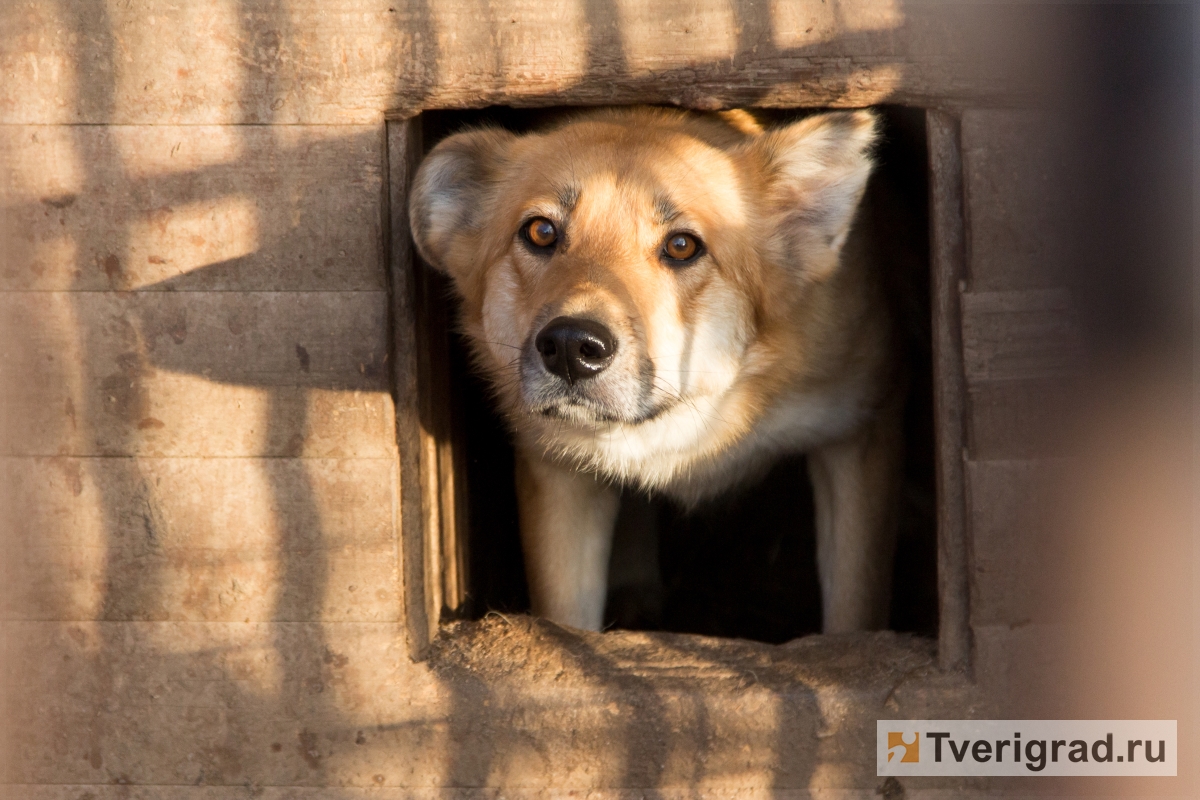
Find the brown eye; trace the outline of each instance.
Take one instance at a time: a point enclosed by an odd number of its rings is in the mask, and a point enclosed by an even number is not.
[[[557,231],[553,223],[548,219],[539,217],[532,220],[527,224],[524,230],[527,240],[533,245],[540,248],[547,248],[555,244],[557,240]]]
[[[699,243],[692,235],[684,233],[676,233],[667,238],[664,248],[664,253],[670,259],[678,261],[686,261],[694,257],[699,252]]]

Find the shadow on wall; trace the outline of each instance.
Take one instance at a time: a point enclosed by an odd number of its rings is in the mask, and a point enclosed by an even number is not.
[[[662,103],[698,108],[770,105],[782,87],[802,86],[812,105],[831,105],[852,93],[860,98],[867,82],[878,89],[869,102],[881,102],[902,79],[908,60],[909,17],[917,15],[921,49],[932,44],[947,12],[907,8],[903,2],[795,4],[749,2],[637,3],[609,0],[586,0],[549,9],[514,3],[508,14],[486,3],[429,4],[421,1],[405,9],[408,17],[398,20],[414,32],[414,55],[424,61],[414,74],[405,73],[395,92],[403,111],[432,107],[531,106],[585,104]],[[940,41],[934,49],[940,56],[951,56],[958,42]],[[853,58],[856,53],[873,53],[866,59]]]
[[[65,348],[74,358],[23,367],[69,391],[54,428],[71,445],[66,455],[50,448],[20,488],[34,508],[62,508],[63,514],[37,522],[69,553],[83,527],[94,536],[95,563],[52,566],[26,577],[45,606],[30,617],[65,620],[57,641],[32,643],[27,679],[65,699],[60,725],[37,740],[56,763],[28,759],[9,768],[14,782],[158,784],[483,786],[499,783],[653,788],[746,778],[743,765],[697,761],[710,742],[739,732],[714,729],[707,700],[659,691],[657,682],[630,674],[618,655],[551,627],[543,635],[579,667],[577,690],[593,696],[636,696],[643,706],[594,716],[551,702],[554,674],[523,663],[485,683],[466,671],[411,665],[404,656],[398,590],[391,503],[395,476],[385,445],[392,421],[355,423],[352,415],[388,414],[387,305],[380,207],[340,208],[346,220],[372,212],[374,242],[328,264],[301,263],[342,230],[326,221],[331,188],[383,196],[382,126],[335,132],[246,127],[190,130],[194,141],[227,136],[229,157],[192,170],[144,169],[154,132],[76,126],[68,144],[81,172],[78,194],[47,197],[10,213],[59,221],[75,254],[67,298],[36,298],[54,306],[19,318],[33,347]],[[830,70],[834,54],[848,49],[887,52],[904,25],[904,11],[892,8],[886,25],[809,45],[787,47],[764,3],[734,2],[712,35],[729,49],[658,65],[643,31],[671,17],[655,5],[589,0],[571,8],[584,56],[579,76],[560,89],[615,103],[645,96],[697,106],[761,101],[772,83],[819,80],[833,100],[856,80],[855,66]],[[536,44],[507,33],[510,24],[488,4],[461,3],[447,12],[417,0],[396,17],[410,33],[421,79],[398,89],[415,108],[447,92],[457,60],[492,77],[479,105],[517,93],[529,105],[559,103],[555,92],[528,93],[520,87],[521,49]],[[302,78],[298,3],[232,4],[244,107],[270,108]],[[59,3],[59,17],[78,37],[75,83],[87,119],[115,119],[122,50],[105,6]],[[193,236],[220,238],[224,210],[241,209],[253,234],[246,252],[179,271],[146,247],[190,209],[212,209],[193,218]],[[819,741],[782,724],[762,747],[812,765]],[[73,607],[53,590],[78,567],[90,601]],[[776,764],[775,788],[807,788],[814,775]],[[605,752],[575,747],[574,731],[581,722],[593,726]],[[721,654],[689,650],[696,669],[720,668]],[[793,697],[760,701],[817,706],[812,689],[797,688]],[[454,36],[481,43],[470,53],[444,51]],[[375,167],[343,178],[346,163],[365,159]],[[840,4],[817,22],[836,33]],[[263,197],[292,202],[286,214],[260,204]],[[172,440],[168,412],[191,433]],[[243,121],[271,123],[271,116],[255,111]],[[180,238],[179,253],[207,245]],[[518,724],[524,740],[498,735]],[[630,50],[651,67],[631,69]],[[371,581],[351,588],[343,574]],[[822,781],[852,780],[826,771]],[[25,729],[46,728],[29,715]],[[369,510],[386,507],[382,524]],[[309,174],[288,184],[292,169]],[[64,336],[58,320],[77,325]]]

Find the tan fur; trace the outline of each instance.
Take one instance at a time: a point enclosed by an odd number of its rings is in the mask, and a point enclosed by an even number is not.
[[[827,632],[873,628],[886,625],[900,441],[900,402],[887,307],[866,229],[853,223],[868,177],[877,121],[869,111],[818,115],[766,132],[746,113],[703,114],[640,108],[591,112],[539,133],[519,136],[491,129],[450,136],[430,153],[416,176],[409,209],[415,241],[424,259],[451,275],[464,303],[462,324],[516,437],[522,533],[535,612],[577,627],[599,628],[604,602],[604,580],[617,502],[613,484],[632,484],[694,503],[761,474],[782,454],[808,451],[818,513],[818,558]],[[600,375],[567,389],[541,366],[531,343],[547,321],[560,316],[584,317],[606,324],[619,342],[612,362]],[[553,220],[562,237],[552,256],[534,252],[516,235],[523,222],[538,215]],[[672,266],[660,256],[667,235],[683,230],[699,236],[707,252],[688,266]]]

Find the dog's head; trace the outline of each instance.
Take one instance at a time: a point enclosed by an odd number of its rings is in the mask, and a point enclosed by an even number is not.
[[[712,408],[757,363],[751,349],[782,323],[801,295],[833,274],[870,171],[870,150],[876,135],[876,117],[865,111],[822,114],[765,133],[745,114],[702,115],[651,108],[596,112],[542,132],[520,136],[496,129],[472,130],[449,137],[431,151],[415,177],[410,200],[411,228],[422,257],[452,277],[463,299],[463,324],[508,414],[533,426],[587,431],[640,428],[667,415]]]

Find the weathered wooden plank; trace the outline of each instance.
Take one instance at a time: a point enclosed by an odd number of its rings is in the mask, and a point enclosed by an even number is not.
[[[295,0],[258,6],[211,0],[184,3],[168,0],[91,4],[36,0],[0,5],[0,123],[377,123],[383,112],[496,104],[547,105],[660,102],[700,106],[863,106],[887,99],[909,103],[987,98],[1011,94],[1038,74],[1038,52],[1046,50],[1046,18],[1062,14],[1040,9],[964,9],[949,5],[850,0],[834,5],[815,0],[792,3],[728,3],[723,0],[625,0],[595,4],[502,0],[485,5],[402,0]],[[1010,39],[1021,42],[1021,60],[996,44]]]
[[[1061,289],[1012,292],[967,292],[962,295],[962,331],[964,367],[968,383],[973,385],[986,381],[1026,380],[1062,377],[1078,369],[1083,360],[1083,345],[1069,293]]]
[[[394,164],[391,186],[393,253],[393,318],[396,329],[397,369],[406,371],[396,376],[396,398],[407,398],[398,404],[397,437],[408,475],[419,474],[419,487],[410,485],[402,519],[406,564],[422,568],[420,578],[414,580],[411,598],[415,603],[418,587],[422,588],[423,613],[410,617],[410,651],[416,659],[423,658],[445,612],[455,613],[467,599],[466,481],[462,426],[455,424],[450,367],[449,334],[452,323],[448,299],[451,289],[448,279],[430,269],[413,253],[407,217],[408,180],[424,150],[419,120],[389,122],[389,161]]]
[[[393,311],[397,410],[397,437],[403,475],[420,477],[403,487],[402,525],[409,603],[410,653],[419,660],[425,657],[444,612],[454,613],[462,607],[467,595],[466,482],[462,426],[455,426],[450,365],[449,334],[452,323],[448,299],[451,289],[448,279],[429,268],[413,252],[407,213],[408,182],[423,152],[421,125],[417,118],[388,123],[389,159],[391,166],[391,211]],[[423,603],[421,612],[413,614],[417,601]]]
[[[979,461],[1057,457],[1067,455],[1069,428],[1072,408],[1070,387],[1059,380],[1036,380],[981,381],[970,387],[967,435],[967,448],[971,459]]]
[[[378,786],[373,776],[384,772],[394,784],[412,780],[432,786],[437,778],[435,750],[444,742],[445,723],[436,720],[437,686],[425,671],[406,669],[402,633],[397,623],[6,622],[11,644],[6,654],[6,674],[25,690],[8,705],[5,722],[29,732],[13,743],[13,759],[4,783],[123,784],[129,798],[172,798],[173,786],[221,786],[225,797],[246,793],[246,785]],[[424,769],[407,767],[409,753],[428,764]]]
[[[0,293],[0,403],[7,411],[0,418],[0,453],[23,455],[293,456],[394,457],[395,448],[387,383],[387,300],[385,292],[251,293],[229,292],[48,293]]]
[[[962,358],[960,287],[965,271],[962,171],[958,119],[944,112],[929,112],[926,118],[930,168],[930,194],[934,417],[938,514],[939,662],[944,669],[968,668],[970,653],[968,558],[963,471],[965,394]]]
[[[972,550],[971,579],[971,620],[973,626],[1004,624],[1012,626],[1053,622],[1055,610],[1062,605],[1051,602],[1054,589],[1062,583],[1052,578],[1064,574],[1070,563],[1053,526],[1053,504],[1066,461],[1039,460],[968,462],[968,481]]]
[[[4,619],[81,620],[360,622],[399,621],[399,567],[393,528],[395,459],[154,459],[0,458],[0,478],[6,486],[9,517],[4,575]]]
[[[1063,145],[1062,129],[1051,115],[1026,111],[979,109],[964,112],[962,126],[965,184],[969,224],[969,291],[962,297],[964,362],[971,400],[968,428],[973,459],[1011,458],[1060,453],[1054,434],[1064,388],[1060,380],[1080,365],[1083,353],[1069,294],[1060,287],[1066,237],[1060,160],[1055,151]]]
[[[0,242],[0,290],[383,290],[384,284],[382,241],[382,126],[18,126],[0,127]]]
[[[417,119],[387,123],[389,181],[390,289],[391,296],[392,376],[396,409],[395,425],[400,472],[400,517],[406,628],[409,657],[418,660],[426,658],[440,618],[441,602],[440,553],[434,533],[439,529],[438,511],[436,443],[431,436],[427,404],[422,402],[423,392],[427,391],[421,370],[422,359],[429,359],[422,322],[424,285],[419,279],[409,231],[407,202],[409,181],[422,154],[421,129]]]
[[[22,784],[11,786],[14,795],[24,800],[78,800],[90,793],[93,800],[226,800],[236,789],[226,786],[195,786],[143,787],[124,785],[76,784],[63,786]],[[502,790],[490,787],[454,788],[396,786],[338,787],[338,800],[496,800],[499,796],[511,800],[554,800],[562,795],[562,791],[546,788],[506,788]],[[253,790],[256,800],[326,800],[329,796],[329,788],[314,786],[258,786]],[[1010,793],[985,790],[954,789],[921,792],[926,800],[1008,800]],[[651,790],[634,788],[587,789],[588,800],[642,800]],[[716,789],[704,789],[704,796],[713,800],[745,800],[761,795],[758,791],[729,786]],[[653,790],[653,795],[664,800],[687,800],[695,795],[695,789],[669,788]],[[780,800],[809,800],[811,793],[802,788],[771,791],[771,796]]]
[[[986,292],[1038,289],[1060,285],[1064,237],[1061,200],[1063,187],[1055,176],[1059,165],[1053,150],[1063,143],[1051,118],[1041,112],[971,108],[962,114],[962,137],[965,193],[969,224],[968,272],[971,291]]]
[[[441,603],[437,606],[439,617],[444,613],[458,614],[467,600],[468,572],[468,498],[464,422],[458,415],[462,400],[455,396],[455,381],[451,374],[450,333],[454,323],[449,297],[452,290],[449,279],[423,266],[425,283],[423,305],[426,309],[427,353],[423,383],[426,388],[423,399],[434,413],[430,415],[431,431],[436,444],[438,527],[426,533],[439,554]]]
[[[192,786],[148,787],[94,784],[48,785],[21,784],[10,786],[14,796],[26,800],[76,800],[91,795],[90,800],[227,800],[230,794],[244,789],[227,786]],[[556,800],[564,792],[547,788],[506,788],[502,790],[490,787],[452,788],[393,786],[338,787],[337,800],[496,800],[501,797],[511,800]],[[328,800],[329,788],[316,786],[257,786],[253,789],[256,800]],[[1008,800],[1010,795],[997,791],[955,789],[944,791],[921,792],[926,800]],[[587,789],[588,800],[641,800],[652,790],[633,788]],[[704,796],[712,800],[744,800],[759,796],[760,792],[730,786],[717,789],[704,789]],[[695,789],[669,788],[653,790],[653,795],[664,800],[687,800],[695,795]],[[809,800],[812,794],[803,788],[771,791],[771,796],[780,800]]]
[[[543,790],[545,798],[562,797],[564,787],[676,787],[668,797],[694,797],[698,770],[717,797],[806,796],[814,771],[834,776],[843,795],[877,782],[872,765],[860,757],[885,697],[890,713],[937,719],[966,703],[970,689],[964,681],[942,680],[930,690],[912,679],[932,666],[928,648],[920,641],[884,634],[854,640],[813,638],[777,653],[760,644],[734,641],[722,644],[651,634],[584,635],[515,618],[507,630],[486,629],[433,670],[413,665],[403,657],[402,632],[394,624],[13,623],[9,674],[27,688],[6,719],[21,731],[9,783],[118,783],[135,800],[161,797],[165,787],[224,786],[227,797],[247,793],[245,786],[296,786],[371,789],[386,787],[488,787],[497,783]],[[838,699],[840,712],[831,722],[824,710],[831,695]],[[625,664],[655,664],[638,674]],[[465,796],[454,788],[444,798]]]
[[[1078,680],[1068,669],[1072,653],[1079,645],[1069,627],[1058,623],[1024,622],[1020,624],[980,624],[973,627],[976,665],[975,679],[986,691],[992,706],[991,716],[1012,715],[1027,719],[1038,718],[1070,719],[1078,717],[1078,711],[1073,709],[1071,692],[1063,688]]]
[[[147,787],[85,783],[67,785],[29,784],[6,785],[12,794],[22,800],[79,800],[90,795],[89,800],[227,800],[232,792],[239,791],[228,786],[161,786]],[[338,800],[495,800],[500,796],[514,800],[552,800],[562,793],[551,789],[508,788],[501,790],[494,788],[454,788],[391,786],[351,787],[338,786]],[[317,786],[257,786],[253,789],[256,800],[326,800],[329,796],[329,788]],[[589,800],[639,800],[646,795],[646,790],[625,788],[588,790]],[[1007,800],[1000,794],[951,794],[939,795],[925,793],[933,800]],[[745,791],[731,788],[719,791],[705,790],[705,796],[717,800],[744,800],[752,795]],[[657,790],[656,796],[668,800],[685,800],[693,793],[687,790],[668,790]],[[773,793],[780,800],[807,800],[809,795],[802,790]]]

